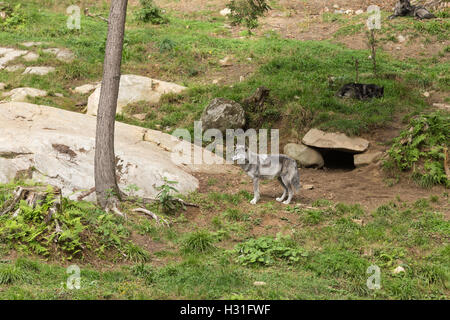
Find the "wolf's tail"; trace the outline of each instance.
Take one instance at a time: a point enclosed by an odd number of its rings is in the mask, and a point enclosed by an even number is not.
[[[294,160],[292,165],[294,170],[294,175],[292,179],[292,184],[296,191],[299,191],[301,186],[300,181],[299,172],[298,170],[296,161]]]

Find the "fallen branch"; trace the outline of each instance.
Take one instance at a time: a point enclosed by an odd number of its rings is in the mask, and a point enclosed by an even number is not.
[[[89,8],[85,8],[84,10],[84,14],[87,16],[97,18],[102,20],[108,23],[108,19],[105,18],[99,15],[95,14],[89,13]]]
[[[77,197],[77,200],[80,201],[94,192],[95,192],[95,187],[94,187],[89,190],[81,194]]]
[[[166,224],[169,228],[169,222],[165,219],[146,209],[142,208],[138,208],[131,210],[134,212],[140,212],[145,214],[148,215],[154,219],[155,219],[158,224]],[[162,223],[161,222],[162,220]]]

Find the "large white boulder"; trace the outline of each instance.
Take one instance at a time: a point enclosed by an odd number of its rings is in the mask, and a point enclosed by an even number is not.
[[[64,195],[73,198],[94,186],[94,165],[96,118],[91,116],[72,112],[56,108],[25,103],[12,102],[0,104],[0,183],[4,183],[23,173],[27,173],[35,180],[55,185],[61,188]],[[191,165],[189,161],[178,163],[174,162],[172,153],[176,151],[180,142],[173,136],[156,131],[117,122],[115,130],[115,150],[117,161],[118,184],[122,190],[131,185],[136,185],[140,189],[134,194],[144,197],[155,197],[157,193],[156,187],[162,185],[164,176],[179,183],[175,186],[181,193],[188,193],[197,189],[200,182],[190,173],[214,171],[223,174],[234,169],[229,165]],[[187,142],[181,144],[204,151],[204,155],[217,159],[213,154]],[[95,194],[93,194],[86,200],[95,200]]]
[[[158,103],[163,94],[172,93],[180,93],[187,88],[176,84],[153,79],[147,77],[135,75],[122,75],[120,81],[119,93],[117,105],[117,113],[122,113],[122,110],[126,105],[140,101],[145,101],[151,103]],[[96,116],[98,107],[100,95],[101,85],[88,97],[87,114]]]

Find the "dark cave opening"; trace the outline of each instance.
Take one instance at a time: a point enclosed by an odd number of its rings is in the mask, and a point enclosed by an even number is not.
[[[353,154],[347,152],[335,150],[326,149],[322,149],[318,151],[322,154],[324,161],[324,167],[328,169],[334,169],[334,170],[338,169],[347,170],[351,171],[351,170],[355,169],[354,160]]]

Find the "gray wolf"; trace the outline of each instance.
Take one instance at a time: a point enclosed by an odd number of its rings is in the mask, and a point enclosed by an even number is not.
[[[415,17],[419,19],[431,19],[436,17],[428,11],[425,7],[421,6],[411,5],[410,1],[408,0],[399,0],[396,5],[394,9],[394,14],[390,16],[389,15],[389,19],[392,19],[399,16],[411,16]]]
[[[347,83],[338,91],[337,96],[344,98],[354,98],[362,100],[369,98],[380,98],[384,96],[384,87],[380,87],[374,84]]]
[[[260,200],[259,183],[259,179],[273,179],[277,177],[284,190],[282,196],[275,199],[279,202],[283,202],[285,204],[289,204],[294,196],[294,193],[300,189],[300,180],[296,161],[288,156],[282,154],[274,155],[258,154],[246,149],[244,145],[237,145],[232,160],[237,162],[240,166],[253,180],[254,198],[251,200],[250,204],[255,204]]]

